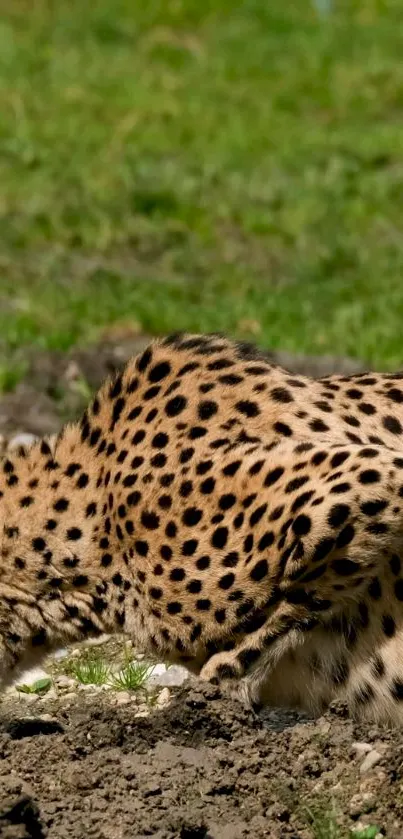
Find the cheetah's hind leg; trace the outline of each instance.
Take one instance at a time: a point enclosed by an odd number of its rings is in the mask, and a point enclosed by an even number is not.
[[[371,469],[366,468],[367,449],[355,445],[325,447],[311,453],[311,466],[304,480],[304,492],[298,496],[301,479],[294,479],[292,453],[278,450],[272,454],[271,470],[259,491],[259,502],[270,510],[273,505],[273,474],[280,475],[276,497],[288,501],[283,507],[286,518],[280,525],[280,533],[274,532],[265,557],[250,569],[246,561],[241,568],[240,583],[244,582],[246,595],[256,604],[257,623],[254,630],[252,620],[245,628],[239,623],[227,628],[227,635],[239,638],[233,650],[214,652],[200,672],[201,678],[219,683],[247,680],[240,692],[253,704],[259,702],[262,685],[267,686],[278,662],[289,663],[291,651],[311,646],[314,653],[313,633],[318,632],[317,642],[325,635],[337,636],[336,625],[346,626],[339,639],[342,650],[331,644],[328,671],[339,666],[341,652],[345,653],[347,670],[356,668],[357,655],[365,658],[369,635],[373,636],[372,647],[378,647],[380,628],[371,619],[369,628],[362,617],[370,610],[365,601],[376,595],[387,566],[387,558],[400,548],[402,535],[401,521],[393,512],[395,503],[402,497],[398,476],[392,467],[395,453],[384,449],[370,449]],[[336,457],[348,463],[349,481],[340,481],[340,470],[336,471]],[[350,610],[356,611],[354,645],[348,631]],[[320,682],[312,674],[305,691],[311,695]],[[258,599],[266,584],[268,599],[262,604]],[[252,588],[258,576],[260,589]],[[255,575],[261,566],[266,573]],[[355,481],[349,476],[356,471]],[[315,651],[321,651],[321,641]],[[308,672],[306,667],[299,672]]]
[[[199,674],[201,679],[222,685],[233,692],[234,688],[236,693],[248,708],[257,712],[262,708],[262,689],[276,665],[283,660],[286,654],[298,647],[312,628],[318,623],[315,615],[310,614],[306,606],[282,603],[261,629],[247,636],[243,640],[233,651],[216,653],[206,663]]]

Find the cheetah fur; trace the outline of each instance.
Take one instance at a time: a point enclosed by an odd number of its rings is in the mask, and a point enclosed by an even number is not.
[[[252,708],[264,705],[299,707],[318,714],[334,699],[347,701],[352,714],[400,724],[403,715],[403,374],[363,374],[312,379],[292,374],[269,362],[263,352],[217,335],[176,335],[156,341],[103,385],[78,423],[67,425],[53,441],[45,439],[0,461],[0,681],[2,688],[55,647],[106,633],[126,633],[143,652],[164,661],[181,663],[200,678],[235,689]]]

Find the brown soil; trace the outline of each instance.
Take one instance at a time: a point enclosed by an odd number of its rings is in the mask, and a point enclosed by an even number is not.
[[[67,703],[62,697],[49,701],[44,716],[28,705],[23,713],[20,700],[6,697],[0,709],[0,839],[139,839],[150,836],[160,839],[257,839],[348,839],[355,828],[360,839],[368,839],[376,834],[363,830],[371,825],[389,839],[400,839],[403,835],[403,732],[380,731],[376,726],[357,726],[346,717],[343,708],[334,708],[318,720],[311,721],[290,713],[272,711],[257,720],[232,699],[220,696],[219,690],[193,682],[174,693],[172,703],[162,710],[153,709],[147,718],[134,718],[133,704],[117,706],[109,693],[79,693]],[[103,346],[66,355],[42,354],[32,359],[29,374],[15,392],[0,398],[0,432],[10,435],[20,431],[47,433],[57,431],[64,419],[77,414],[89,397],[86,391],[96,388],[106,373],[118,367],[149,340],[142,337],[104,341]],[[291,368],[316,375],[335,369],[349,372],[363,368],[350,361],[300,359],[276,354],[275,360]],[[373,766],[364,771],[363,758],[372,748]]]
[[[148,718],[134,719],[132,706],[113,707],[107,694],[98,694],[96,700],[78,695],[70,708],[54,705],[52,717],[24,719],[3,711],[0,727],[1,778],[0,833],[3,839],[85,839],[138,839],[150,836],[162,839],[239,839],[267,837],[274,839],[334,839],[347,836],[359,819],[365,824],[377,825],[389,839],[401,839],[403,822],[403,733],[380,732],[376,727],[358,727],[345,717],[342,709],[334,709],[317,721],[303,721],[291,713],[271,712],[258,721],[236,702],[222,697],[217,689],[193,683],[179,690],[168,708],[153,711]],[[354,759],[353,741],[362,740],[380,749],[382,755],[376,767],[366,774],[360,774],[360,760]]]

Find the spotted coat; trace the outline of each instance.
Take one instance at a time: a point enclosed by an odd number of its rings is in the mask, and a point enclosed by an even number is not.
[[[403,718],[403,573],[401,564],[403,520],[403,375],[365,374],[314,380],[282,370],[254,348],[216,336],[183,335],[157,341],[101,387],[79,423],[67,426],[54,441],[45,440],[0,462],[0,679],[3,684],[54,647],[106,632],[127,633],[138,647],[168,662],[180,662],[204,679],[237,686],[247,702],[304,707],[318,713],[336,696],[347,700],[353,712],[396,721]]]

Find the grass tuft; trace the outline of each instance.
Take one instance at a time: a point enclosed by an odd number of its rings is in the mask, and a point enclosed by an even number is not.
[[[115,672],[111,675],[111,686],[118,690],[136,691],[143,687],[148,679],[151,675],[154,669],[154,665],[144,661],[132,660],[130,648],[125,645],[123,655],[123,660],[122,665],[119,671]]]
[[[110,667],[102,658],[102,657],[93,651],[86,651],[83,655],[70,661],[68,669],[70,674],[76,678],[78,682],[84,685],[96,685],[101,686],[106,684],[110,681],[111,675],[111,671]]]
[[[146,662],[131,660],[130,651],[125,647],[121,666],[118,671],[97,649],[85,649],[79,657],[70,659],[65,665],[65,672],[77,679],[81,684],[96,685],[107,685],[116,690],[136,691],[144,685],[154,669],[154,665]]]
[[[333,808],[328,808],[317,805],[313,805],[305,808],[305,814],[312,831],[312,839],[343,839],[343,833],[338,823],[336,814]]]
[[[379,834],[379,828],[373,825],[357,830],[346,830],[340,825],[336,809],[335,804],[317,801],[303,808],[304,817],[312,832],[312,839],[375,839]]]
[[[154,670],[153,666],[142,662],[131,661],[127,661],[121,670],[112,676],[111,683],[114,688],[121,690],[135,691],[142,688]]]

